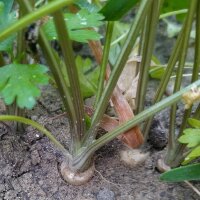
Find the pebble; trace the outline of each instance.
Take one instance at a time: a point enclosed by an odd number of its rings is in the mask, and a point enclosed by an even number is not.
[[[100,190],[97,195],[97,200],[115,200],[115,197],[114,192],[106,188],[105,188],[101,190]]]

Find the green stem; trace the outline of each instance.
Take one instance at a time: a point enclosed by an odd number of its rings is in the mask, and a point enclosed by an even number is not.
[[[75,112],[75,118],[73,122],[74,124],[74,130],[72,141],[73,142],[72,146],[74,147],[73,152],[73,154],[76,154],[79,149],[81,145],[81,138],[83,137],[85,130],[85,118],[83,102],[83,98],[81,93],[79,79],[77,69],[75,62],[71,41],[68,34],[65,22],[64,17],[61,11],[59,11],[53,14],[54,18],[54,21],[58,36],[59,41],[62,51],[68,77],[70,85],[71,94],[73,101],[73,105]]]
[[[187,52],[189,37],[190,39],[190,33],[192,25],[194,15],[196,7],[196,2],[195,4],[193,0],[192,2],[190,5],[190,6],[186,20],[186,27],[184,28],[183,37],[181,48],[181,51],[179,61],[178,69],[176,73],[176,79],[174,87],[174,93],[180,90],[181,85],[182,81],[182,76],[185,64]],[[176,115],[177,106],[178,105],[174,104],[171,109],[170,116],[169,138],[168,148],[171,150],[174,148],[175,148],[175,133]],[[189,114],[188,110],[187,113]]]
[[[147,119],[151,117],[160,111],[171,105],[175,103],[181,99],[183,94],[190,90],[190,89],[195,86],[193,85],[200,86],[200,79],[192,84],[182,89],[176,93],[166,98],[158,103],[143,111],[130,120],[120,125],[112,131],[107,133],[96,140],[91,144],[87,147],[84,147],[83,151],[73,160],[73,166],[76,170],[77,169],[81,168],[85,161],[97,150],[109,142],[122,133],[127,131],[131,128]]]
[[[61,96],[63,103],[68,114],[68,118],[71,126],[72,126],[72,120],[74,113],[73,106],[69,90],[67,86],[66,78],[67,76],[64,71],[60,70],[62,69],[62,64],[60,60],[56,54],[51,47],[43,30],[41,29],[40,28],[38,42],[41,47],[42,50],[52,73],[54,77],[54,81],[55,80],[58,87],[58,90]],[[25,13],[31,13],[33,9],[29,1],[23,0],[18,0],[19,5],[27,12]]]
[[[183,27],[183,28],[179,35],[175,45],[172,52],[167,66],[164,74],[163,75],[164,78],[162,78],[159,85],[155,95],[153,105],[161,100],[166,89],[167,85],[169,81],[175,65],[176,65],[177,60],[179,55],[180,49],[181,51],[181,46],[182,40],[183,30],[185,26],[185,23]],[[145,123],[144,128],[144,135],[145,141],[147,140],[149,131],[153,118],[149,118],[147,122]]]
[[[103,51],[103,55],[100,71],[99,79],[99,83],[97,91],[97,95],[95,101],[94,107],[96,107],[102,94],[104,85],[106,69],[108,62],[109,53],[111,44],[112,35],[114,26],[114,22],[110,22],[112,21],[108,22],[107,26],[106,35],[105,43]]]
[[[0,67],[4,66],[5,64],[4,58],[1,51],[0,54]]]
[[[182,45],[182,50],[180,56],[181,56],[179,66],[177,73],[177,76],[175,84],[174,92],[175,92],[180,89],[181,83],[183,70],[185,63],[187,52],[188,43],[194,15],[195,14],[195,10],[197,6],[197,0],[193,0],[195,1],[191,1],[186,22],[186,26],[184,30],[184,39]],[[183,158],[183,153],[186,146],[187,145],[179,144],[175,137],[175,133],[170,133],[174,135],[172,139],[174,140],[169,142],[168,148],[168,152],[165,160],[167,164],[174,167],[174,166],[178,166],[181,162]],[[187,124],[187,120],[191,113],[192,109],[191,108],[186,110],[185,111],[183,117],[182,123],[180,128],[178,137],[177,138],[181,136],[183,134],[183,130],[186,128]],[[169,125],[175,128],[176,105],[173,105],[172,110],[174,116],[173,117],[174,121],[172,121],[173,125]],[[170,144],[173,142],[177,145],[172,147]],[[193,69],[193,73],[196,72],[195,66]],[[192,77],[192,79],[196,78],[196,75]],[[196,81],[198,78],[198,71],[197,73],[197,77]]]
[[[188,9],[182,9],[180,10],[174,11],[165,13],[160,15],[159,19],[162,19],[170,16],[182,14],[186,14],[188,11]]]
[[[197,0],[196,0],[196,4],[194,3],[195,1],[191,2],[194,4],[193,7],[195,10],[196,7],[196,34],[195,49],[194,63],[192,75],[191,83],[197,80],[198,80],[198,75],[200,67],[200,12],[199,14],[200,8],[200,2]],[[192,108],[185,110],[184,116],[183,118],[182,125],[181,125],[178,137],[180,137],[182,134],[184,129],[186,128],[187,124],[187,120],[191,114],[192,110]],[[189,34],[191,33],[188,33],[188,41],[189,39]],[[189,25],[189,23],[187,28],[188,30]],[[194,14],[195,12],[195,11],[193,10]],[[191,21],[191,25],[192,27],[192,23]]]
[[[103,93],[100,99],[92,119],[92,123],[91,124],[94,128],[94,125],[95,127],[102,117],[105,111],[108,104],[110,98],[115,87],[119,77],[125,65],[129,55],[131,52],[134,44],[137,38],[140,31],[141,26],[144,21],[146,14],[147,11],[152,2],[152,0],[142,0],[137,14],[129,32],[128,37],[124,45],[117,61],[112,72],[111,73],[110,77]]]
[[[150,65],[154,47],[154,43],[156,31],[157,24],[160,11],[161,6],[162,8],[163,0],[154,0],[149,11],[149,15],[147,17],[147,27],[145,31],[144,45],[142,55],[142,60],[140,68],[140,74],[137,91],[136,105],[137,109],[136,113],[137,113],[141,112],[144,108],[144,104],[145,100],[149,74],[149,67]],[[159,5],[160,7],[157,6]]]
[[[200,105],[199,103],[198,107],[197,107],[195,112],[193,116],[195,119],[199,119],[200,117]]]
[[[1,31],[0,36],[0,41],[8,37],[13,33],[19,31],[19,30],[24,28],[28,25],[44,16],[54,12],[57,10],[61,9],[61,8],[70,4],[73,3],[73,0],[57,0],[43,6],[37,10],[35,11],[33,11],[29,14],[28,14],[24,17],[13,24],[5,29],[6,30]]]
[[[30,125],[35,128],[48,137],[51,141],[52,142],[60,149],[63,154],[69,158],[71,158],[71,155],[69,153],[59,141],[53,136],[51,132],[48,131],[48,130],[38,123],[32,120],[22,117],[11,115],[0,115],[0,121],[15,121],[20,122],[25,124]]]
[[[196,11],[196,32],[195,47],[195,51],[194,64],[193,69],[192,82],[197,80],[198,79],[198,75],[200,68],[200,3],[198,0]]]

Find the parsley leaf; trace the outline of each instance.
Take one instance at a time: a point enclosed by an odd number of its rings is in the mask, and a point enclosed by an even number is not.
[[[40,96],[40,90],[38,87],[39,85],[43,85],[48,83],[48,77],[46,73],[48,69],[45,66],[37,64],[25,65],[27,64],[11,64],[0,68],[0,97],[2,97],[7,105],[13,104],[12,103],[16,100],[17,104],[20,108],[23,108],[32,109],[36,102],[35,98]]]
[[[76,13],[77,14],[68,13],[64,15],[68,30],[69,35],[71,39],[72,40],[80,42],[87,43],[89,39],[90,40],[99,40],[102,36],[95,31],[96,30],[88,29],[91,28],[97,27],[103,24],[102,20],[104,19],[103,15],[94,12],[90,14],[87,10],[83,9]],[[53,21],[53,19],[51,19],[45,24],[44,25],[44,30],[49,40],[53,40],[57,39],[57,35],[55,27]]]

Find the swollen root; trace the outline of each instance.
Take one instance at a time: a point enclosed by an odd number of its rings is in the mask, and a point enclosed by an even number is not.
[[[61,173],[62,176],[65,181],[73,185],[77,185],[75,186],[81,185],[86,183],[91,179],[94,174],[95,169],[93,165],[85,171],[83,172],[74,172],[71,170],[66,162],[63,162],[61,165],[60,169]]]

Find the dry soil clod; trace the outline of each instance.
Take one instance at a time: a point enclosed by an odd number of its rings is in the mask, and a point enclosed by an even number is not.
[[[127,149],[120,152],[120,157],[123,162],[130,167],[135,167],[145,162],[149,155],[149,152],[145,153],[144,154],[141,150],[137,149]]]

